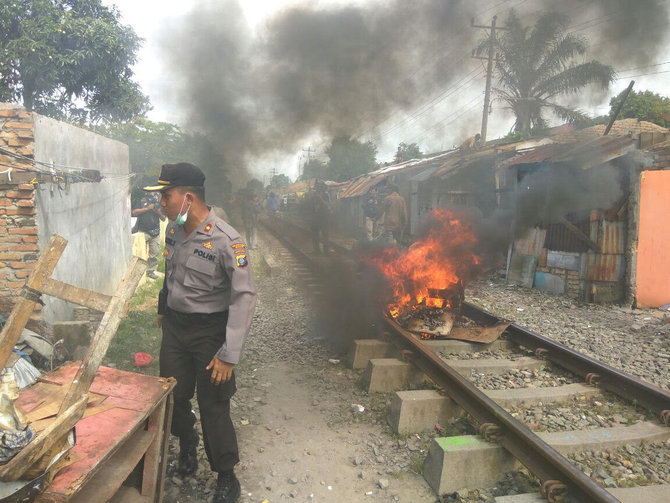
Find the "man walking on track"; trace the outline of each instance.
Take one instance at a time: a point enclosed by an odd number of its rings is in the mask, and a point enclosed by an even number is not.
[[[204,446],[212,471],[219,473],[213,503],[233,503],[240,497],[241,488],[233,470],[239,459],[237,439],[230,415],[230,400],[236,390],[234,368],[239,361],[250,326],[256,302],[256,291],[245,244],[236,230],[217,216],[205,202],[205,176],[199,168],[188,163],[164,164],[157,184],[143,190],[161,192],[160,206],[170,221],[166,229],[165,248],[165,277],[158,303],[158,323],[163,332],[160,354],[160,376],[177,378],[177,384],[174,390],[174,407],[171,432],[180,438],[179,472],[182,476],[193,475],[198,469],[197,448],[199,437],[195,427],[196,418],[190,406],[196,387],[202,427]]]

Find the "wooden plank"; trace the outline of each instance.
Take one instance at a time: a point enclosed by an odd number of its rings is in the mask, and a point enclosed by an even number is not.
[[[166,477],[166,473],[172,418],[174,402],[174,398],[171,392],[166,398],[166,408],[163,420],[163,435],[161,455],[158,461],[159,465],[158,477],[156,481],[156,491],[153,503],[162,503],[164,496],[164,481]],[[172,382],[172,389],[177,382]]]
[[[133,257],[118,288],[114,294],[107,310],[101,321],[87,353],[68,389],[60,410],[65,410],[83,393],[87,392],[92,382],[106,352],[115,334],[122,317],[126,314],[129,307],[131,298],[144,274],[146,267],[146,262],[136,257]]]
[[[87,407],[83,414],[83,418],[86,418],[113,408],[116,406],[110,403],[110,404],[104,403],[106,404],[91,406]],[[33,421],[30,423],[33,429],[38,433],[43,431],[51,424],[55,421],[56,417],[54,416],[52,417],[47,417],[39,420]]]
[[[81,418],[84,413],[89,396],[85,394],[59,415],[54,422],[35,438],[13,458],[7,463],[0,468],[0,480],[6,481],[13,481],[17,480],[36,462],[70,431]]]
[[[103,467],[87,482],[85,486],[70,499],[70,503],[88,503],[97,501],[102,502],[110,500],[121,486],[124,481],[137,465],[155,437],[155,432],[139,429],[106,461]]]
[[[87,418],[81,419],[76,426],[77,442],[71,453],[77,460],[60,471],[47,489],[49,493],[70,497],[80,491],[97,472],[104,467],[106,463],[132,436],[134,432],[142,429],[148,414],[130,410],[114,408]]]
[[[32,423],[54,416],[58,413],[65,391],[61,385],[54,389],[52,394],[45,396],[45,399],[40,406],[24,414],[24,418],[31,423]],[[98,406],[106,397],[100,395],[89,393],[89,406]],[[23,412],[23,410],[18,406],[16,407]]]
[[[48,278],[42,286],[41,291],[45,294],[58,298],[62,300],[93,309],[101,312],[105,312],[111,300],[111,296],[102,294],[94,291],[78,287],[50,278]]]
[[[156,489],[156,485],[159,478],[160,458],[163,449],[164,433],[164,423],[166,408],[166,400],[163,400],[161,403],[148,418],[147,430],[153,434],[153,440],[146,452],[144,459],[144,464],[142,480],[141,494],[151,500],[155,499]]]
[[[10,355],[33,311],[38,302],[25,297],[20,297],[16,303],[0,335],[0,369],[4,367]],[[36,263],[34,268],[29,277],[26,286],[40,292],[42,286],[51,275],[57,264],[67,244],[67,240],[55,234],[50,239]]]
[[[154,406],[158,401],[173,385],[174,379],[147,375],[100,366],[90,389],[90,393],[96,393],[108,397],[108,401],[111,397],[123,399],[114,403],[122,403],[126,401],[139,402],[138,407],[128,407],[144,410]],[[75,362],[59,368],[45,375],[40,379],[56,384],[68,385],[78,370],[81,362]]]

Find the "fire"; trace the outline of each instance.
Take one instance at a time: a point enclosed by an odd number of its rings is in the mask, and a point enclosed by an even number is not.
[[[423,237],[415,242],[406,250],[399,250],[395,248],[384,249],[370,259],[374,266],[382,272],[392,292],[392,298],[388,306],[389,313],[395,318],[409,309],[415,309],[420,306],[459,308],[465,281],[470,279],[481,263],[480,257],[473,252],[477,242],[473,231],[467,222],[458,218],[452,211],[444,208],[435,208],[429,217],[428,230]]]

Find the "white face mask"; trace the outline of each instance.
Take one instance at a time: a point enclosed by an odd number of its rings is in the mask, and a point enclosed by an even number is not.
[[[180,208],[180,211],[178,215],[175,220],[175,221],[177,225],[181,225],[183,226],[186,222],[188,217],[188,213],[190,209],[191,205],[190,201],[189,204],[185,212],[182,215],[181,211],[183,208],[185,202],[185,198],[186,196],[185,195]]]

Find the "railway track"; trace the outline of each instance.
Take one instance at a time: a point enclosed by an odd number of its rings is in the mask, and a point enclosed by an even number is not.
[[[366,379],[370,391],[396,392],[388,421],[398,433],[410,433],[443,421],[461,408],[483,439],[459,438],[435,438],[424,466],[424,477],[439,495],[464,487],[495,483],[496,472],[488,473],[475,463],[469,463],[468,459],[479,459],[501,469],[512,469],[518,459],[538,480],[543,497],[550,501],[586,501],[601,502],[670,500],[670,486],[658,486],[652,496],[637,494],[632,489],[627,492],[608,491],[567,458],[567,454],[586,448],[595,450],[670,439],[670,393],[662,389],[512,323],[497,343],[484,346],[454,341],[424,340],[403,328],[389,316],[384,316],[385,330],[378,340],[356,340],[351,358],[353,367],[366,368]],[[518,418],[529,405],[553,403],[558,404],[579,400],[603,392],[612,393],[628,403],[631,410],[643,408],[657,419],[642,421],[636,420],[624,426],[538,433]],[[486,390],[482,379],[488,375],[504,374],[506,368],[532,374],[534,369],[549,367],[569,376],[567,384],[550,388]],[[312,244],[303,227],[284,220],[265,226],[309,269],[308,283],[314,284],[329,258],[309,253]],[[492,314],[466,302],[462,307],[462,315],[481,325],[490,326],[502,321]],[[489,350],[493,348],[513,349],[495,359],[463,357],[476,349]],[[424,388],[408,392],[406,388]],[[339,253],[348,251],[339,247]]]

